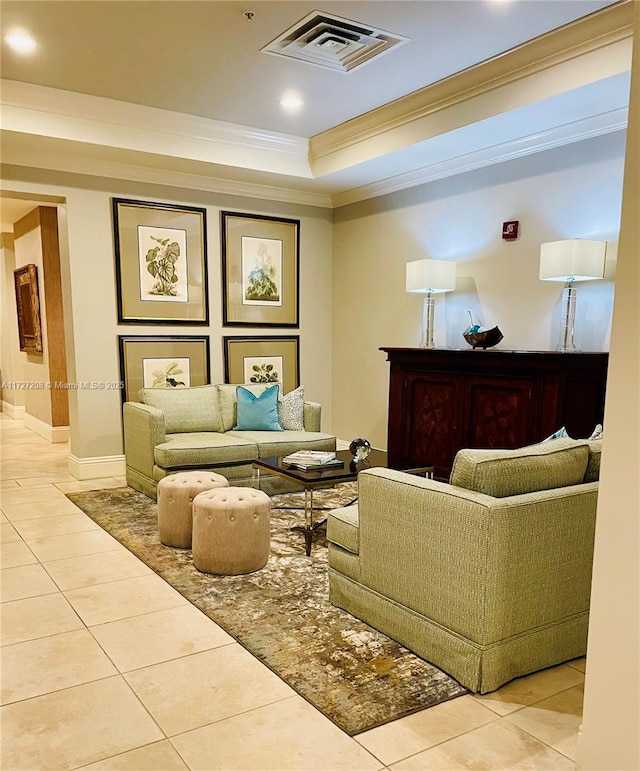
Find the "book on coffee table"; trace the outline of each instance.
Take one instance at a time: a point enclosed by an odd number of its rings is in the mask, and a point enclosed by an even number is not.
[[[333,460],[322,463],[313,463],[295,462],[283,461],[287,466],[305,471],[320,471],[332,468],[344,468],[344,462],[338,459]]]
[[[336,458],[335,452],[327,451],[323,451],[302,450],[293,453],[283,458],[283,464],[304,470],[316,470],[324,468],[330,468],[343,467],[343,462]]]

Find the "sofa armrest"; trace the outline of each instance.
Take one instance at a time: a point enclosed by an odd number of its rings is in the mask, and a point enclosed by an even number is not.
[[[126,465],[151,478],[153,473],[155,446],[165,441],[166,435],[164,414],[161,410],[144,404],[133,402],[125,402],[123,410],[124,436],[124,445],[126,461]]]
[[[304,414],[303,418],[304,422],[304,430],[311,432],[319,432],[321,429],[321,406],[319,403],[304,401]]]

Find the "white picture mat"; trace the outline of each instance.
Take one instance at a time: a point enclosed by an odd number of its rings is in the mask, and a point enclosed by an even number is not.
[[[283,381],[284,363],[284,357],[280,356],[253,356],[243,358],[244,383],[252,383],[251,377],[259,376],[259,372],[254,370],[254,366],[265,368],[269,365],[273,366],[273,370],[270,370],[271,374],[275,373],[277,379],[268,381],[262,380],[258,382],[267,382],[278,383],[282,386]]]
[[[140,299],[145,301],[162,302],[188,302],[187,253],[187,230],[139,225],[137,229],[138,239],[138,252],[140,283]],[[174,270],[178,278],[175,295],[166,295],[154,293],[154,287],[158,281],[147,269],[146,255],[148,251],[159,245],[159,240],[166,240],[178,243],[179,249],[179,257],[174,266]]]
[[[143,387],[150,388],[190,387],[191,383],[190,372],[190,359],[179,357],[165,357],[161,358],[142,358]],[[172,375],[173,379],[182,383],[177,386],[173,386],[168,383],[153,385],[162,374],[166,375],[167,371],[172,365],[175,365]],[[182,373],[176,373],[176,370],[182,370]]]
[[[282,276],[283,244],[282,240],[242,236],[241,241],[242,305],[282,306],[282,297],[283,293]],[[251,282],[251,275],[255,270],[271,270],[271,278],[277,289],[277,299],[246,299]]]

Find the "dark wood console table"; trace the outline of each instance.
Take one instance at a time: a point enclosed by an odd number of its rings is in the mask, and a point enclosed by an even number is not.
[[[514,448],[537,442],[564,426],[572,438],[588,437],[596,424],[603,421],[608,353],[578,353],[534,352],[472,349],[464,350],[383,347],[390,364],[388,451],[390,466],[397,468],[434,464],[436,477],[448,478],[456,452],[462,448]]]

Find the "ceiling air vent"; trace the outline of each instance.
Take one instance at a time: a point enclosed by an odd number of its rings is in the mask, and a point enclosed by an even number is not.
[[[343,72],[348,72],[397,46],[407,42],[408,38],[390,33],[322,12],[314,11],[266,46],[260,51],[303,61],[310,64]]]

